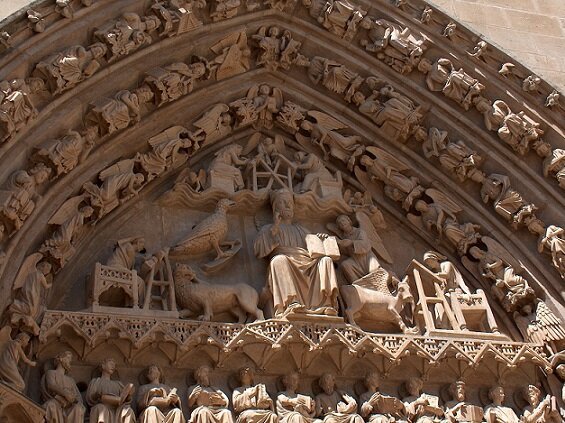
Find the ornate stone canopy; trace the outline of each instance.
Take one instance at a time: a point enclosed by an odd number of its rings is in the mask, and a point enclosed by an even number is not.
[[[426,388],[447,401],[446,385],[464,378],[474,403],[486,407],[489,387],[502,383],[510,404],[518,413],[525,405],[520,390],[527,384],[539,384],[543,392],[561,396],[554,370],[564,346],[565,209],[565,164],[564,111],[557,91],[503,53],[423,1],[175,1],[44,1],[6,21],[1,31],[0,150],[0,249],[0,304],[3,310],[4,346],[12,345],[20,332],[32,337],[24,352],[40,365],[23,373],[26,390],[0,384],[9,399],[0,411],[7,421],[37,421],[48,385],[39,387],[54,357],[68,349],[76,360],[70,373],[83,394],[99,362],[110,355],[115,360],[122,381],[144,386],[137,375],[153,362],[185,399],[194,369],[201,365],[213,366],[213,379],[226,392],[238,387],[230,378],[240,366],[252,366],[269,391],[279,391],[278,378],[287,373],[300,371],[302,390],[318,394],[317,378],[327,370],[337,374],[337,385],[359,396],[359,380],[372,371],[380,372],[384,389],[402,398],[402,383],[410,376],[425,378]],[[309,259],[298,264],[295,252],[277,250],[287,241],[261,245],[264,233],[276,238],[281,230],[336,236],[337,254],[326,244],[317,257],[308,243]],[[348,215],[353,233],[340,224],[341,215]],[[344,239],[370,245],[361,252]],[[289,194],[292,206],[276,203]],[[291,264],[273,264],[282,254]],[[294,207],[286,222],[283,208]],[[200,303],[211,297],[211,311]],[[402,309],[412,298],[413,310]]]

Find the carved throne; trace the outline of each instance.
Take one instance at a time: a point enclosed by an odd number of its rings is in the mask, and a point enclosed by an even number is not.
[[[138,276],[135,270],[120,269],[96,263],[94,273],[91,279],[92,291],[92,312],[106,312],[126,314],[131,314],[132,310],[139,310]],[[111,302],[104,301],[105,294],[110,294],[110,290],[116,291],[120,290],[127,296],[126,301],[123,305],[117,305]]]

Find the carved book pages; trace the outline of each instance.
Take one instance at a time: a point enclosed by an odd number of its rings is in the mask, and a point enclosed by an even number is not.
[[[377,401],[378,406],[377,408],[379,413],[388,414],[395,414],[398,410],[403,408],[403,403],[399,399],[394,397],[380,395]]]
[[[482,408],[478,406],[467,404],[465,404],[460,410],[459,414],[462,420],[462,421],[475,422],[481,422],[483,419],[483,415],[484,413]]]
[[[308,410],[312,410],[313,409],[314,401],[311,397],[304,395],[298,394],[297,396],[298,404]]]
[[[427,394],[421,394],[420,398],[425,400],[429,403],[428,404],[424,406],[424,408],[426,412],[430,412],[436,414],[436,413],[440,413],[444,410],[439,406],[439,397]]]
[[[312,234],[307,234],[305,240],[307,245],[307,249],[311,258],[329,257],[334,261],[340,259],[340,254],[339,249],[336,238],[337,237],[331,236],[328,237],[323,240],[316,235]]]

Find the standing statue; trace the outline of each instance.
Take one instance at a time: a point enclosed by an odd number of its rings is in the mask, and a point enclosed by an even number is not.
[[[276,410],[281,423],[313,423],[315,412],[315,401],[309,396],[297,393],[298,384],[300,379],[298,373],[292,372],[283,376],[282,380],[285,390],[278,394],[276,404]]]
[[[83,404],[80,392],[73,378],[67,375],[71,368],[71,363],[73,357],[71,351],[65,351],[58,354],[54,359],[55,369],[46,371],[41,380],[40,387],[41,395],[44,401],[45,415],[46,423],[72,423],[83,422],[84,416],[86,409]]]
[[[330,373],[324,373],[319,380],[319,384],[323,391],[316,396],[316,415],[323,419],[323,423],[363,423],[363,418],[357,414],[357,403],[355,399],[346,393],[338,392],[336,386],[335,376]]]
[[[238,374],[241,386],[234,389],[232,397],[233,408],[237,416],[236,423],[278,423],[278,417],[273,411],[273,402],[268,393],[264,384],[258,384],[254,385],[254,371],[249,367],[244,367],[240,369]]]
[[[190,419],[190,423],[233,423],[232,414],[228,408],[229,404],[229,399],[220,389],[210,385],[210,374],[211,370],[209,366],[204,365],[197,368],[194,373],[197,384],[188,388],[188,407],[191,408],[195,407],[191,414]]]
[[[489,397],[492,401],[491,404],[486,406],[484,410],[484,420],[488,423],[518,423],[519,419],[511,407],[502,406],[505,398],[505,392],[502,386],[496,385],[489,390]]]
[[[25,388],[25,382],[20,373],[18,366],[19,362],[21,361],[30,366],[35,367],[37,363],[29,359],[26,355],[24,350],[28,344],[30,339],[30,335],[24,332],[19,333],[14,340],[10,339],[10,333],[11,329],[8,325],[0,331],[0,335],[2,335],[1,344],[5,344],[1,348],[3,351],[0,356],[0,381],[6,385],[19,392],[23,392]],[[6,342],[6,337],[9,340]]]
[[[293,223],[294,211],[294,203],[293,194],[287,190],[281,190],[271,193],[271,199],[274,223],[262,226],[254,242],[254,251],[257,258],[270,258],[267,285],[272,293],[274,302],[275,316],[279,317],[292,312],[305,312],[318,314],[337,315],[337,296],[338,290],[336,276],[332,260],[329,256],[312,257],[307,250],[306,237],[309,232],[299,224]]]
[[[181,408],[181,402],[177,392],[176,388],[171,388],[162,383],[162,371],[155,363],[146,368],[145,375],[148,383],[140,386],[138,393],[138,410],[142,410],[139,416],[139,423],[186,423]]]
[[[101,375],[91,380],[88,386],[86,394],[86,401],[91,406],[90,415],[90,423],[136,423],[135,413],[131,407],[132,396],[134,389],[133,384],[125,385],[119,381],[111,379],[116,369],[116,361],[112,358],[106,358],[100,364]]]
[[[521,418],[521,422],[526,423],[558,423],[562,421],[559,411],[555,406],[554,398],[548,395],[542,400],[541,397],[541,390],[534,385],[529,385],[523,390],[524,397],[527,401],[529,405],[524,410]]]
[[[445,416],[449,422],[455,423],[456,422],[460,422],[480,423],[483,419],[483,408],[471,404],[466,401],[466,394],[465,389],[466,385],[464,381],[458,380],[450,385],[449,390],[453,399],[447,402],[446,405]]]
[[[379,374],[375,372],[371,372],[365,377],[364,381],[367,391],[360,396],[361,406],[361,415],[370,423],[392,423],[398,420],[405,419],[406,412],[404,403],[395,397],[385,395],[378,391],[380,383],[380,378]]]
[[[414,423],[432,423],[436,422],[442,418],[444,414],[443,410],[439,405],[439,397],[423,393],[422,394],[423,381],[420,377],[410,377],[404,384],[409,395],[403,399],[408,420]]]
[[[38,322],[44,310],[46,299],[45,291],[51,288],[52,285],[48,277],[51,271],[51,266],[48,262],[42,261],[43,255],[40,253],[34,253],[26,258],[21,266],[13,286],[14,298],[11,304],[8,308],[8,313],[11,325],[27,331],[35,335],[39,335],[39,329]]]

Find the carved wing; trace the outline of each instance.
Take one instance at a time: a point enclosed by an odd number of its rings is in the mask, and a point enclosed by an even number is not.
[[[78,212],[78,207],[80,203],[84,200],[84,195],[80,195],[71,198],[64,202],[62,206],[55,213],[50,219],[48,223],[52,225],[61,225],[69,219]]]
[[[283,105],[284,102],[283,99],[282,91],[278,88],[273,88],[273,95],[275,99],[277,108],[279,111]]]
[[[153,148],[167,142],[171,140],[179,137],[182,132],[188,133],[187,129],[181,126],[173,126],[150,138],[148,142]]]
[[[18,289],[22,287],[28,275],[31,271],[35,270],[36,266],[43,257],[42,253],[35,253],[28,256],[23,262],[21,266],[15,279],[14,284],[12,289],[14,290]]]
[[[370,146],[365,149],[368,151],[387,166],[395,169],[400,172],[405,170],[409,170],[411,168],[407,164],[401,161],[387,152],[377,147]]]
[[[256,149],[260,142],[262,134],[259,132],[255,132],[249,139],[242,152],[242,156],[246,156],[247,155]]]
[[[322,126],[328,130],[334,130],[347,128],[347,125],[327,114],[322,112],[316,111],[308,111],[308,115],[314,118],[319,125]]]
[[[277,134],[276,134],[274,138],[274,142],[275,146],[277,152],[284,156],[288,158],[289,157],[289,153],[285,143],[284,139],[281,135]]]
[[[505,262],[511,265],[517,271],[524,269],[520,262],[515,259],[502,245],[495,240],[487,236],[482,236],[481,241],[488,247],[488,252],[500,258]]]
[[[429,197],[433,199],[436,204],[440,206],[443,210],[447,212],[455,219],[455,214],[461,212],[462,210],[460,206],[439,190],[432,188],[428,188],[425,192]]]
[[[378,270],[354,282],[353,285],[360,286],[360,287],[380,292],[386,295],[393,296],[388,285],[389,281],[391,278],[391,274],[383,268],[379,268]]]
[[[386,248],[381,238],[375,228],[370,218],[364,211],[359,211],[355,213],[356,218],[359,223],[360,227],[367,235],[371,243],[373,249],[377,254],[380,257],[388,263],[392,265],[393,260]]]
[[[199,119],[193,123],[194,126],[202,130],[207,134],[213,133],[216,129],[222,113],[225,113],[229,111],[229,106],[225,104],[221,103],[215,105],[209,110]]]
[[[247,37],[245,31],[235,32],[228,35],[209,48],[216,54],[222,54],[223,50],[230,47],[240,43],[242,32],[245,39],[245,45],[247,42]]]
[[[253,100],[258,95],[259,91],[259,86],[260,85],[256,84],[249,89],[246,96],[247,98]]]
[[[545,341],[559,341],[565,339],[565,327],[559,317],[555,315],[543,301],[539,301],[536,308],[536,326],[544,331],[545,335]]]
[[[135,159],[127,159],[126,160],[122,160],[107,168],[100,172],[99,179],[103,181],[112,176],[125,174],[129,173],[133,173],[133,169],[135,164]]]

